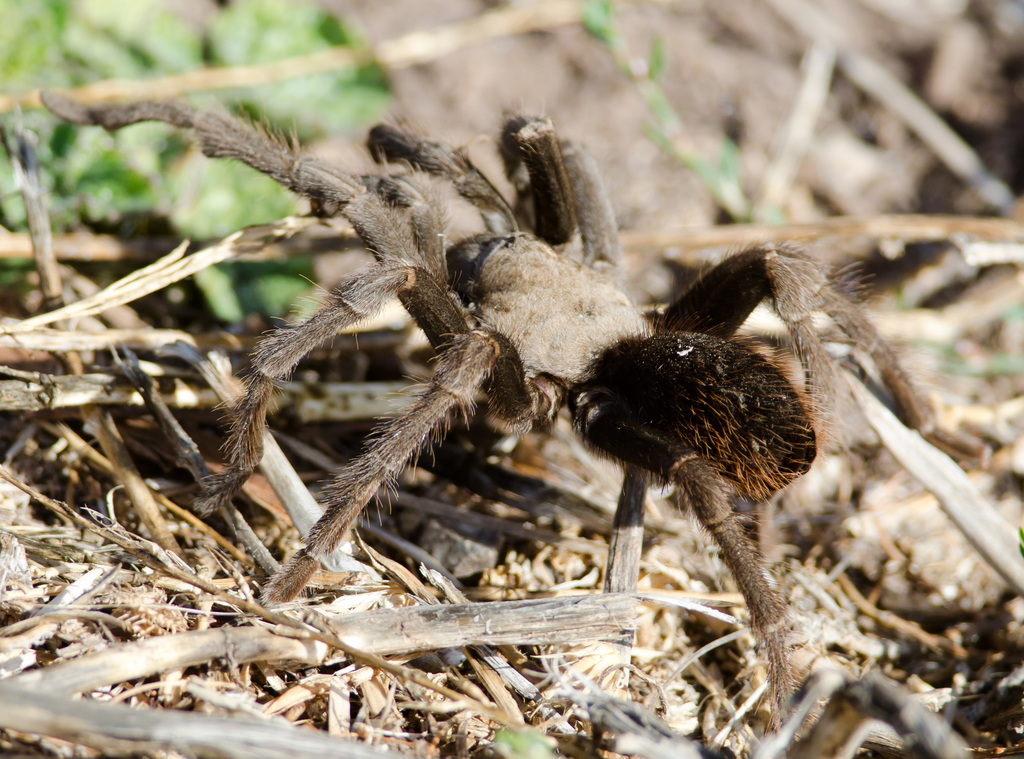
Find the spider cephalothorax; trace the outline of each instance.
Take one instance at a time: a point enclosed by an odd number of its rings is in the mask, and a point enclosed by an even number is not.
[[[206,513],[233,497],[261,460],[266,409],[276,382],[285,379],[306,354],[398,297],[439,355],[433,377],[403,414],[382,423],[365,448],[325,489],[325,512],[301,549],[265,587],[265,599],[278,602],[296,596],[381,486],[402,471],[457,410],[469,411],[478,392],[485,391],[493,413],[519,431],[548,423],[565,406],[578,433],[595,450],[624,464],[627,473],[619,508],[634,507],[648,479],[674,485],[679,503],[693,512],[717,543],[742,593],[767,662],[774,704],[780,711],[790,680],[786,643],[786,605],[732,508],[737,495],[766,499],[808,470],[816,455],[816,424],[828,415],[819,400],[839,393],[835,369],[812,323],[813,312],[824,311],[852,344],[871,356],[906,422],[924,428],[931,421],[891,350],[860,309],[807,255],[789,247],[757,246],[725,259],[654,317],[640,311],[619,286],[620,253],[613,213],[592,158],[579,145],[559,140],[549,120],[519,117],[508,120],[501,141],[509,177],[531,202],[532,232],[523,232],[510,205],[460,151],[391,126],[375,127],[369,143],[378,160],[400,165],[380,175],[358,176],[300,153],[283,143],[225,117],[170,102],[88,107],[48,94],[47,107],[68,120],[114,129],[149,119],[194,129],[205,154],[241,160],[311,200],[317,213],[346,216],[378,262],[340,283],[308,321],[274,331],[255,351],[247,393],[234,410],[234,425],[226,447],[229,469],[208,482],[197,506]],[[777,365],[734,334],[753,309],[765,301],[787,325],[806,380],[796,387]],[[417,173],[439,175],[480,211],[485,232],[445,247],[443,214]]]

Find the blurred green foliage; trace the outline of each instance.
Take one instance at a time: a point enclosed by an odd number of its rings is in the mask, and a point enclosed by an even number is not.
[[[493,748],[497,755],[506,759],[550,759],[556,755],[551,741],[539,732],[531,729],[511,730],[507,729],[499,732],[494,739]]]
[[[613,0],[585,0],[582,10],[583,24],[589,33],[609,50],[623,74],[631,79],[644,99],[653,119],[645,130],[648,138],[664,152],[696,175],[720,207],[736,221],[750,221],[752,208],[749,200],[744,193],[742,166],[738,147],[727,135],[721,140],[717,159],[711,160],[689,148],[680,147],[686,143],[683,124],[662,87],[668,61],[668,50],[663,38],[654,37],[646,62],[634,58],[629,50],[619,25]]]
[[[283,0],[247,0],[230,4],[203,21],[178,16],[164,0],[41,0],[0,0],[0,88],[10,94],[37,88],[67,88],[106,79],[151,79],[202,68],[268,63],[338,46],[359,47],[361,40],[345,23],[312,3]],[[44,110],[25,112],[25,125],[39,136],[38,156],[49,183],[51,219],[56,233],[84,225],[113,234],[175,234],[200,240],[224,236],[244,226],[274,221],[296,211],[296,198],[273,181],[236,162],[205,160],[192,144],[190,137],[164,125],[144,124],[114,133],[60,123]],[[236,106],[267,128],[308,142],[364,125],[381,117],[390,100],[386,80],[380,68],[369,65],[329,73],[189,98],[198,106],[212,107],[215,100]],[[308,291],[309,264],[276,267],[235,265],[196,281],[219,317],[234,319],[250,309],[274,315],[286,312],[297,291]],[[0,224],[12,231],[25,230],[24,209],[16,193],[12,170],[5,160],[0,163]],[[235,295],[233,308],[223,296],[224,276]],[[269,280],[258,287],[249,287],[254,280]]]

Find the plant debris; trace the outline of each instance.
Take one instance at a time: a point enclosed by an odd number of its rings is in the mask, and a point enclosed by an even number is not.
[[[491,130],[503,107],[546,105],[562,131],[594,148],[614,190],[635,297],[652,304],[725,250],[777,236],[807,244],[826,266],[858,266],[879,327],[912,350],[946,430],[965,430],[986,443],[989,456],[953,461],[898,425],[870,391],[872,377],[850,378],[859,404],[811,471],[769,504],[737,504],[757,518],[760,542],[794,608],[794,656],[807,679],[781,732],[766,736],[765,676],[739,595],[713,547],[665,491],[648,492],[638,593],[601,593],[620,473],[579,446],[564,419],[548,433],[512,439],[481,415],[453,431],[371,507],[353,542],[338,552],[301,600],[269,610],[257,603],[258,588],[317,515],[309,490],[357,454],[376,417],[400,407],[404,390],[429,373],[430,349],[398,308],[314,354],[280,396],[272,421],[279,457],[248,482],[235,508],[201,521],[190,512],[199,479],[221,464],[222,406],[267,320],[255,315],[225,329],[189,278],[217,263],[312,256],[320,288],[367,260],[343,225],[295,215],[192,245],[157,225],[152,235],[123,239],[83,227],[68,235],[47,219],[48,169],[13,113],[2,118],[18,191],[0,203],[24,203],[25,233],[0,237],[0,257],[35,255],[31,286],[0,293],[0,754],[30,757],[134,755],[262,756],[588,756],[703,757],[996,756],[1024,753],[1024,561],[1018,541],[1024,472],[1024,226],[1013,215],[1022,154],[1015,119],[1024,24],[1012,3],[922,4],[907,18],[901,5],[835,0],[812,15],[798,2],[517,4],[480,10],[402,0],[386,13],[362,3],[339,3],[380,50],[399,115],[467,141]],[[227,83],[235,64],[160,80],[160,87],[181,93]],[[270,82],[311,70],[301,55],[250,70]],[[767,346],[782,340],[778,323],[758,310],[744,329]],[[360,47],[316,60],[322,72],[366,62]],[[359,138],[335,136],[320,146],[328,154],[352,156]],[[713,226],[723,211],[746,223]],[[106,97],[108,81],[78,94]],[[803,131],[787,142],[779,125]]]

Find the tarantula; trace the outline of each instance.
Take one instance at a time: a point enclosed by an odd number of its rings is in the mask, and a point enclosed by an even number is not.
[[[301,548],[263,590],[266,601],[281,602],[298,594],[379,488],[400,473],[447,424],[454,411],[469,413],[480,390],[486,394],[491,412],[518,432],[549,424],[565,406],[577,433],[593,450],[623,464],[627,474],[619,509],[636,508],[648,480],[674,485],[676,496],[716,541],[748,607],[752,626],[766,660],[777,720],[788,692],[787,605],[732,507],[738,495],[765,500],[807,471],[815,458],[825,411],[820,405],[838,390],[836,369],[812,323],[813,312],[824,311],[852,344],[871,356],[905,423],[929,429],[930,418],[895,356],[860,307],[803,252],[788,246],[759,245],[725,258],[656,314],[640,311],[618,284],[621,260],[614,215],[594,160],[579,144],[559,139],[550,120],[517,116],[507,120],[500,140],[506,169],[524,199],[532,198],[533,232],[521,231],[517,213],[462,151],[393,126],[374,127],[368,145],[378,161],[402,164],[404,170],[361,177],[299,152],[295,147],[225,117],[166,102],[88,106],[48,93],[43,102],[63,119],[113,130],[149,119],[193,129],[206,156],[238,159],[309,199],[318,215],[344,215],[376,258],[375,265],[342,281],[310,319],[274,331],[255,349],[247,392],[233,411],[233,427],[226,445],[228,470],[207,482],[197,506],[205,514],[233,497],[261,460],[266,411],[276,382],[286,379],[304,356],[397,297],[435,349],[438,358],[432,377],[404,414],[381,423],[361,454],[326,486],[324,512]],[[759,303],[766,301],[786,324],[805,373],[796,385],[777,361],[760,353],[736,332]],[[440,176],[479,211],[486,231],[446,246],[443,210],[426,189],[421,173]]]

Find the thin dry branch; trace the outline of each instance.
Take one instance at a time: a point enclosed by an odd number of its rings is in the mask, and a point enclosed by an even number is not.
[[[100,235],[82,232],[55,236],[53,240],[54,255],[58,261],[83,261],[88,262],[134,260],[152,260],[171,252],[181,241],[174,238],[152,238],[125,240],[107,235]],[[32,247],[30,235],[26,233],[10,233],[0,237],[0,259],[20,259],[32,257]]]
[[[836,579],[842,591],[857,607],[860,612],[882,625],[914,639],[936,651],[945,653],[962,660],[967,659],[969,652],[963,647],[947,639],[927,632],[920,625],[905,619],[894,613],[879,608],[870,602],[857,588],[847,575],[841,573]]]
[[[105,756],[124,754],[150,754],[156,751],[180,752],[189,755],[225,757],[233,759],[278,759],[282,756],[299,756],[316,758],[379,759],[390,754],[358,742],[331,737],[319,732],[295,728],[281,720],[256,721],[235,716],[219,717],[161,709],[137,709],[122,705],[71,699],[6,681],[0,684],[0,727],[18,732],[44,735],[93,748]]]
[[[54,236],[53,251],[57,261],[103,262],[108,261],[137,261],[152,262],[172,252],[181,242],[180,238],[151,236],[126,239],[84,230]],[[360,240],[343,219],[306,216],[292,218],[298,231],[329,228],[330,234],[308,234],[276,240],[240,256],[239,260],[252,261],[279,260],[295,253],[335,252],[361,246]],[[25,259],[34,256],[30,234],[14,232],[0,236],[0,259]]]
[[[360,649],[382,654],[400,654],[476,645],[571,645],[602,640],[617,640],[631,637],[636,623],[636,609],[639,599],[634,594],[602,594],[590,596],[575,596],[547,599],[457,604],[443,604],[359,613],[330,618],[326,624],[339,638]]]
[[[835,51],[833,46],[824,40],[815,40],[805,54],[801,64],[801,83],[791,111],[772,148],[772,159],[762,178],[753,211],[755,218],[761,219],[784,205],[800,165],[811,144],[814,130],[830,89],[835,61]]]
[[[114,475],[118,483],[124,487],[136,511],[149,533],[164,549],[180,556],[184,554],[160,508],[153,492],[139,471],[112,416],[108,412],[97,409],[90,405],[85,408],[86,426],[97,438],[101,447],[114,469]]]
[[[777,243],[805,244],[822,240],[896,240],[904,243],[946,240],[1024,242],[1024,223],[1011,219],[936,215],[888,214],[868,217],[835,217],[811,223],[778,225],[756,224],[742,224],[645,232],[623,232],[620,238],[625,249],[675,249],[681,252],[718,248],[738,249],[760,244]],[[668,250],[668,258],[679,254]]]
[[[709,248],[739,248],[766,242],[811,242],[824,239],[841,240],[897,240],[907,243],[947,240],[964,240],[966,245],[1007,243],[1012,252],[1000,255],[996,261],[1019,260],[1019,245],[1024,242],[1024,224],[1014,219],[939,215],[887,214],[867,217],[835,217],[802,224],[738,224],[643,231],[624,231],[619,235],[623,246],[631,250],[677,248],[688,251]],[[152,238],[126,240],[80,234],[59,235],[53,240],[57,261],[96,261],[151,260],[172,251],[179,241],[171,239],[156,240]],[[0,259],[30,258],[33,252],[28,234],[13,233],[0,237]],[[278,240],[244,254],[244,260],[277,259],[286,240]],[[296,216],[292,221],[299,229],[325,224],[323,220]],[[351,230],[331,227],[340,240],[352,239]]]
[[[0,410],[33,412],[66,408],[76,409],[84,404],[142,406],[143,399],[136,389],[123,377],[108,374],[56,375],[31,372],[17,372],[25,377],[0,381]],[[378,418],[401,409],[408,400],[400,394],[409,388],[408,383],[388,381],[359,383],[318,383],[315,392],[306,383],[294,382],[284,383],[281,388],[287,403],[304,423],[318,421],[347,421]],[[181,409],[213,409],[222,406],[222,400],[215,391],[190,385],[179,379],[168,387],[158,388],[158,395],[169,407]],[[0,367],[0,376],[15,373],[10,368]]]
[[[62,284],[54,252],[52,229],[46,205],[46,196],[40,180],[38,159],[35,147],[37,137],[31,132],[24,130],[20,110],[16,115],[13,137],[9,139],[6,130],[0,124],[0,136],[12,165],[17,187],[24,202],[32,252],[40,278],[40,287],[44,300],[44,307],[50,310],[62,304]]]
[[[68,661],[57,663],[16,676],[9,681],[15,685],[59,696],[68,696],[89,692],[107,686],[202,664],[221,659],[233,666],[255,661],[298,664],[313,666],[322,663],[328,649],[322,642],[280,635],[260,627],[221,627],[215,629],[160,636],[118,645]]]
[[[89,297],[68,305],[0,329],[0,334],[11,334],[28,331],[63,320],[98,314],[107,309],[125,304],[175,283],[212,265],[229,260],[249,250],[292,235],[306,224],[302,220],[289,217],[273,224],[248,227],[230,235],[218,243],[186,257],[184,254],[189,242],[184,242],[171,253],[150,265],[136,271]]]
[[[107,350],[123,346],[135,350],[157,350],[171,343],[183,342],[203,351],[218,349],[234,353],[250,353],[257,343],[258,337],[214,331],[196,334],[174,329],[127,328],[123,329],[111,328],[100,332],[53,329],[43,327],[26,332],[4,335],[0,327],[0,348],[13,348],[54,352]],[[362,325],[362,329],[379,330],[360,333],[357,337],[340,333],[332,344],[337,351],[364,349],[368,350],[394,348],[406,342],[408,336],[393,327],[405,325],[406,317],[395,313],[383,314],[371,324]]]

